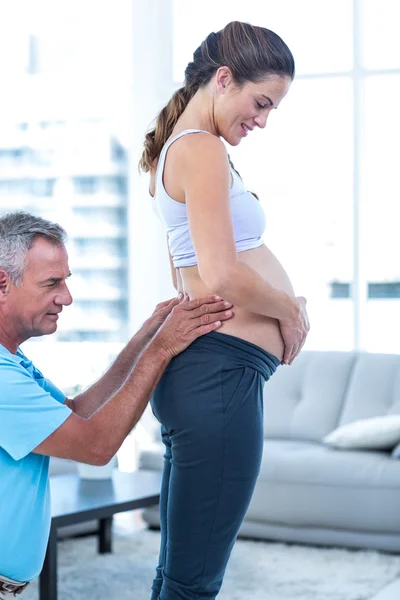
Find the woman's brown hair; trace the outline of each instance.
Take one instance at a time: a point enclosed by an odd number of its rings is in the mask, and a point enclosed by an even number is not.
[[[210,33],[194,53],[193,60],[186,67],[184,85],[174,93],[171,99],[158,115],[155,126],[145,135],[144,150],[138,167],[147,173],[158,158],[162,148],[170,136],[177,121],[198,89],[208,84],[212,77],[221,66],[226,66],[230,68],[235,83],[240,87],[250,81],[256,83],[264,79],[269,75],[287,76],[293,79],[295,71],[294,59],[289,48],[278,35],[268,29],[241,22],[235,21],[227,24],[221,31]]]

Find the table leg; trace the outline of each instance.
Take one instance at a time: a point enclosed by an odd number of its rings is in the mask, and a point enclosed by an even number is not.
[[[52,526],[50,530],[50,534],[47,547],[44,564],[39,580],[39,600],[57,600],[57,528]]]
[[[104,553],[108,553],[112,552],[112,525],[113,517],[108,517],[99,520],[99,526],[98,549],[99,553],[103,554]]]

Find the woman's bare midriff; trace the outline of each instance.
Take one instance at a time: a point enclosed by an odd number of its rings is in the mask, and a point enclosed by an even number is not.
[[[234,317],[227,321],[223,322],[218,332],[235,336],[243,339],[259,346],[281,360],[283,356],[284,343],[280,331],[278,320],[273,318],[262,316],[234,305]],[[278,289],[294,296],[294,292],[288,276],[281,264],[267,246],[263,245],[257,248],[238,253],[238,259],[252,268],[264,279]],[[197,297],[203,297],[214,293],[205,286],[199,275],[197,266],[179,268],[179,273],[183,290],[193,299]]]

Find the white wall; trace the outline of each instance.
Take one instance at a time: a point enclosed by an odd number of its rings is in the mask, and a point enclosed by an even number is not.
[[[175,295],[171,280],[165,233],[162,226],[153,211],[148,191],[149,177],[144,174],[139,175],[137,165],[142,151],[145,132],[161,108],[168,100],[173,92],[172,83],[172,9],[170,0],[154,0],[138,1],[133,2],[133,18],[132,51],[134,57],[132,79],[132,122],[129,209],[129,258],[131,270],[129,296],[130,334],[134,333],[140,325],[151,313],[157,302]]]

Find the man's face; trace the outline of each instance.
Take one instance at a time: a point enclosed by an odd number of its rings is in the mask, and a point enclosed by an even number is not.
[[[19,343],[31,337],[54,333],[57,328],[58,317],[63,307],[72,303],[72,298],[66,283],[66,278],[70,276],[67,251],[63,245],[54,245],[39,236],[26,256],[26,269],[21,283],[17,286],[11,283],[7,297],[7,315],[8,323],[14,330],[19,340]]]

